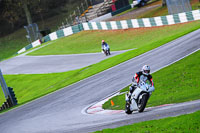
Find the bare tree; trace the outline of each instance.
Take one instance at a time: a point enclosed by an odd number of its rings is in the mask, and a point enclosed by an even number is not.
[[[23,25],[28,25],[32,23],[34,22],[32,21],[39,21],[40,18],[43,22],[46,18],[48,18],[55,15],[64,13],[64,14],[68,15],[70,11],[72,11],[74,7],[80,3],[80,1],[84,1],[82,0],[77,1],[75,0],[58,0],[60,1],[52,0],[0,0],[0,22],[3,23],[8,26],[10,31],[12,31],[10,29],[15,30],[15,29],[20,27]],[[1,24],[0,29],[2,26]]]
[[[22,16],[26,16],[27,22],[29,24],[33,23],[32,22],[31,14],[28,7],[29,4],[33,4],[34,3],[29,0],[17,0],[19,1],[13,0],[4,0],[0,3],[3,4],[4,4],[4,6],[2,10],[2,17],[8,21],[6,22],[9,22],[12,26],[13,28],[14,26],[14,24],[19,21]],[[34,2],[35,4],[35,1]]]
[[[15,21],[16,23],[19,19],[19,15],[17,14],[21,13],[21,9],[18,8],[18,3],[17,1],[7,0],[8,1],[4,0],[2,2],[1,0],[1,5],[3,5],[2,11],[1,15],[3,19],[4,17],[4,21],[5,19],[10,25],[11,23],[12,28],[14,28]]]
[[[32,19],[28,6],[28,1],[26,0],[21,0],[21,3],[23,8],[26,15],[27,22],[28,24],[32,24]]]

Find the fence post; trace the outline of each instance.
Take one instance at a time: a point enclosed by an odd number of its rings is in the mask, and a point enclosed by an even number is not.
[[[8,94],[6,90],[7,86],[5,82],[4,83],[4,79],[1,71],[0,69],[0,82],[4,95],[6,100],[8,98]]]

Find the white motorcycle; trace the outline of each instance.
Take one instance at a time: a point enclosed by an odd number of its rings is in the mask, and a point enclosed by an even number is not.
[[[110,50],[109,46],[106,47],[105,45],[103,49],[104,51],[101,52],[103,53],[107,56],[110,55]]]
[[[155,89],[151,84],[147,82],[141,81],[137,87],[132,94],[130,100],[128,97],[129,94],[127,92],[126,96],[126,100],[125,111],[127,114],[131,114],[134,111],[143,112],[146,106],[147,102],[150,97],[152,93]]]

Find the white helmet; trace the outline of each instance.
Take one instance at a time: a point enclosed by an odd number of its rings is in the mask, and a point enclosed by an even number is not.
[[[150,71],[150,67],[148,65],[144,65],[142,69],[143,74],[145,75],[149,75]]]

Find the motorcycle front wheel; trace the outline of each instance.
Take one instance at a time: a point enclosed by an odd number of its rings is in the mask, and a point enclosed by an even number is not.
[[[127,100],[125,106],[125,113],[128,114],[132,114],[133,111],[130,110],[130,104]]]
[[[143,112],[146,106],[148,98],[148,95],[147,94],[143,94],[141,100],[138,101],[138,112]]]

